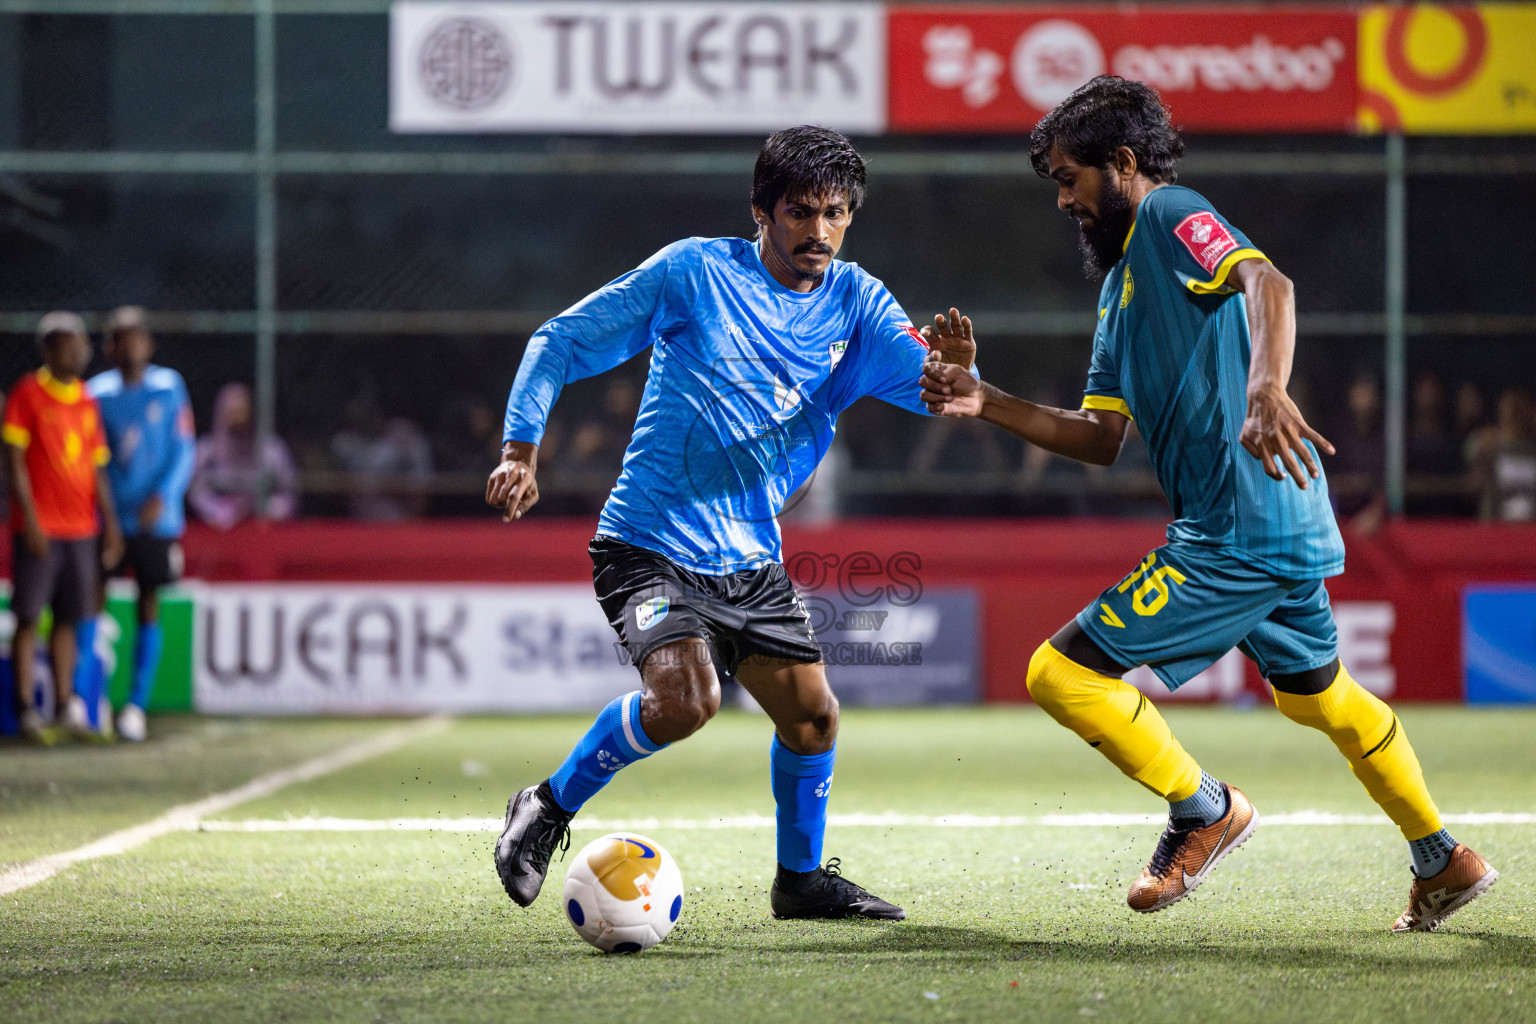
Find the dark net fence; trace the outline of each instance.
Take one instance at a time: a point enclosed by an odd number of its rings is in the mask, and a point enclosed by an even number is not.
[[[123,302],[150,308],[161,360],[186,376],[200,426],[208,424],[221,386],[258,380],[259,251],[275,246],[273,424],[300,471],[303,513],[323,515],[484,515],[478,498],[499,446],[502,409],[525,342],[539,323],[676,238],[749,233],[747,190],[757,137],[398,136],[387,130],[388,20],[384,14],[280,14],[275,20],[273,149],[260,160],[254,19],[247,14],[0,14],[0,387],[36,365],[30,332],[38,313],[62,307],[97,315]],[[1536,464],[1529,389],[1536,380],[1536,290],[1530,286],[1529,240],[1536,232],[1532,139],[1409,141],[1408,218],[1407,509],[1410,514],[1520,516],[1499,481]],[[1075,408],[1085,377],[1097,287],[1079,273],[1074,228],[1053,206],[1053,189],[1030,173],[1021,137],[859,139],[870,165],[870,194],[842,253],[884,279],[916,321],[956,304],[976,318],[985,377],[1022,396]],[[1384,495],[1385,176],[1377,138],[1193,138],[1182,181],[1205,194],[1296,282],[1301,326],[1294,391],[1305,412],[1342,449],[1329,468],[1343,514],[1379,515]],[[1167,515],[1140,440],[1109,470],[1072,465],[977,424],[932,421],[866,400],[847,413],[831,458],[796,514]],[[606,377],[573,385],[558,404],[542,453],[543,514],[591,513],[616,477],[645,376],[644,356]],[[258,207],[266,179],[275,206],[265,241]]]

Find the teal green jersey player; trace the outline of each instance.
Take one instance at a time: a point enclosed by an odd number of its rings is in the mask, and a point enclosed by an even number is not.
[[[1286,392],[1295,344],[1294,288],[1263,252],[1198,193],[1174,184],[1183,147],[1155,91],[1143,84],[1103,75],[1079,89],[1039,123],[1030,140],[1036,171],[1057,183],[1057,206],[1077,220],[1086,269],[1103,277],[1088,385],[1079,411],[1031,404],[939,363],[924,367],[924,399],[938,415],[979,416],[1055,453],[1101,465],[1115,461],[1130,423],[1138,425],[1174,514],[1166,540],[1037,649],[1026,681],[1036,703],[1168,804],[1170,820],[1148,865],[1128,891],[1130,908],[1149,913],[1169,907],[1193,890],[1222,858],[1252,835],[1259,817],[1241,791],[1204,773],[1143,695],[1120,678],[1130,667],[1147,664],[1172,690],[1236,647],[1255,661],[1285,716],[1328,734],[1366,789],[1408,840],[1413,876],[1408,910],[1392,924],[1392,931],[1428,931],[1494,884],[1498,872],[1446,831],[1407,736],[1387,705],[1359,685],[1340,663],[1325,579],[1343,572],[1344,552],[1317,454],[1333,447],[1307,424]]]

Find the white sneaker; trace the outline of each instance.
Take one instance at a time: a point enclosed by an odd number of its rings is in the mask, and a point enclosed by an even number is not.
[[[109,743],[117,738],[114,726],[113,710],[109,699],[103,693],[98,706],[98,720],[101,724],[100,729],[100,737]]]
[[[25,738],[34,742],[42,742],[46,734],[46,725],[39,712],[35,708],[29,707],[22,711],[19,717],[19,726],[21,735]]]
[[[147,731],[146,715],[143,709],[133,704],[127,704],[117,716],[117,731],[120,738],[129,742],[142,742],[146,739]]]
[[[89,721],[88,711],[82,698],[77,695],[70,697],[63,719],[63,726],[70,733],[78,737],[90,737],[94,732]]]

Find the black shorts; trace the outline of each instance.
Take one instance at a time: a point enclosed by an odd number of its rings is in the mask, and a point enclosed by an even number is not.
[[[141,592],[157,590],[180,579],[184,568],[184,557],[180,541],[174,538],[142,537],[127,537],[125,541],[124,553],[117,563],[107,570],[108,577],[123,577],[131,570]]]
[[[98,543],[95,537],[71,540],[49,539],[48,555],[39,557],[31,553],[22,536],[13,537],[11,610],[21,622],[36,622],[45,606],[52,608],[55,623],[72,624],[93,613],[99,565]]]
[[[590,545],[597,599],[637,669],[654,650],[685,638],[698,637],[712,644],[717,665],[733,676],[743,660],[753,656],[810,663],[823,660],[807,611],[781,564],[716,576],[692,572],[659,553],[600,535]]]

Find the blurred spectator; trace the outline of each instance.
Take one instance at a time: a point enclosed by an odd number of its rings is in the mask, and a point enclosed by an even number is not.
[[[1425,370],[1416,376],[1412,389],[1406,442],[1407,512],[1416,515],[1465,515],[1472,512],[1465,497],[1461,448],[1452,433],[1448,415],[1446,390],[1439,377]]]
[[[142,307],[124,306],[113,311],[106,323],[104,352],[114,367],[90,380],[87,387],[98,403],[112,457],[107,469],[113,499],[126,540],[124,556],[106,567],[108,575],[121,576],[131,572],[137,584],[137,614],[131,691],[116,720],[118,736],[132,742],[143,742],[147,731],[146,714],[160,662],[163,638],[159,621],[159,590],[179,579],[184,564],[180,541],[185,529],[184,502],[195,460],[195,436],[192,409],[184,380],[178,371],[152,363],[155,347]],[[96,625],[106,606],[105,580],[97,591],[93,617],[83,622],[79,632],[80,664],[77,691],[102,692],[104,666],[97,653]]]
[[[437,471],[461,473],[487,473],[498,463],[502,442],[502,417],[486,400],[476,396],[461,394],[450,399],[440,416],[432,437],[432,458]]]
[[[842,488],[843,478],[848,468],[849,458],[840,436],[835,436],[831,445],[809,480],[787,498],[783,509],[778,518],[782,522],[791,522],[804,526],[824,526],[839,519],[842,507]]]
[[[91,693],[89,704],[74,688],[77,624],[91,614],[100,565],[121,558],[123,544],[104,467],[111,458],[97,406],[79,378],[91,359],[91,344],[83,322],[77,314],[57,310],[41,318],[35,336],[44,365],[17,383],[0,429],[12,491],[10,514],[12,541],[10,611],[15,620],[11,643],[15,703],[23,736],[48,744],[55,738],[34,706],[36,655],[42,612],[50,608],[53,618],[48,644],[56,697],[55,708],[67,729],[78,734],[94,734],[101,700]]]
[[[623,455],[630,442],[640,402],[640,392],[633,381],[620,375],[609,380],[599,407],[578,421],[566,443],[562,459],[562,467],[567,470],[611,470],[616,477],[621,467]]]
[[[1087,504],[1088,514],[1097,515],[1166,519],[1170,514],[1170,507],[1162,491],[1150,458],[1150,452],[1140,435],[1138,425],[1133,420],[1127,427],[1120,455],[1109,467],[1086,466],[1086,478],[1104,488],[1106,493],[1090,495]]]
[[[1455,398],[1455,413],[1454,436],[1460,450],[1464,467],[1473,464],[1475,453],[1474,449],[1482,431],[1487,425],[1485,404],[1481,391],[1472,381],[1463,381],[1457,390]]]
[[[1379,525],[1385,512],[1384,475],[1386,452],[1383,431],[1381,390],[1374,373],[1361,373],[1354,378],[1347,391],[1346,414],[1324,434],[1335,445],[1336,453],[1328,462],[1330,488],[1338,515],[1355,521],[1351,525],[1364,532],[1371,532]]]
[[[262,493],[267,491],[265,517],[275,520],[290,519],[296,511],[298,498],[297,475],[287,445],[274,435],[257,451],[251,388],[242,383],[233,382],[222,386],[216,398],[210,432],[198,441],[192,482],[187,502],[200,519],[224,531],[258,514]]]
[[[935,418],[930,422],[923,423],[924,429],[913,448],[909,468],[912,472],[925,475],[940,473],[971,473],[994,474],[1006,471],[1009,461],[1000,440],[1007,435],[978,419]]]
[[[332,439],[330,449],[337,466],[352,476],[348,490],[351,517],[371,521],[396,521],[421,515],[425,511],[433,470],[431,450],[425,435],[413,421],[402,417],[386,418],[373,387],[364,387],[349,403],[346,412],[347,426]]]
[[[1503,521],[1529,521],[1536,517],[1536,413],[1530,393],[1522,387],[1510,387],[1501,394],[1498,402],[1496,423],[1480,432],[1474,446],[1473,469],[1481,494],[1481,514],[1484,519]]]

